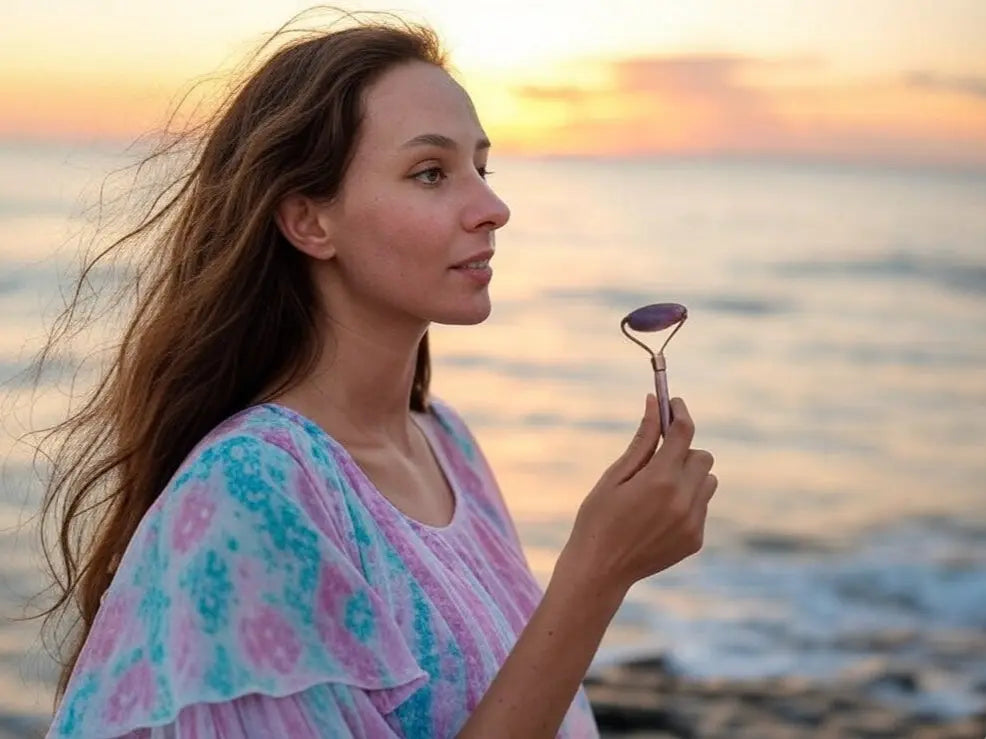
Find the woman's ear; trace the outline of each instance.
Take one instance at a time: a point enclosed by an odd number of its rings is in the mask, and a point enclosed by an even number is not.
[[[292,194],[284,197],[278,205],[275,214],[276,225],[287,240],[300,251],[315,259],[327,260],[335,257],[335,249],[332,237],[332,223],[329,213],[329,207],[325,204],[320,204],[308,197],[300,194]]]

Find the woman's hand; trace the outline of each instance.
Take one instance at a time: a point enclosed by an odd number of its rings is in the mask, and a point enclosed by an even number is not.
[[[672,399],[674,418],[663,445],[657,450],[660,424],[656,398],[649,394],[642,424],[626,452],[607,470],[581,506],[571,535],[561,554],[544,595],[508,657],[459,735],[464,738],[496,736],[555,737],[605,632],[630,586],[636,581],[667,568],[701,548],[707,505],[716,488],[716,478],[709,473],[713,460],[708,452],[690,449],[695,427],[682,400]]]
[[[690,448],[696,428],[684,402],[679,397],[671,400],[673,420],[662,445],[658,448],[660,422],[656,398],[649,393],[646,400],[644,417],[629,447],[606,471],[581,505],[570,537],[558,561],[558,566],[567,576],[589,581],[605,591],[615,591],[622,596],[634,582],[668,568],[701,549],[708,504],[717,487],[717,478],[710,472],[714,459],[708,451]]]

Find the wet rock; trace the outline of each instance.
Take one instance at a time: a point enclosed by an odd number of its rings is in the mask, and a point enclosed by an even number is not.
[[[888,629],[883,631],[844,635],[835,641],[834,647],[845,650],[864,653],[873,652],[883,653],[901,649],[919,642],[920,633],[912,629]]]
[[[921,683],[919,675],[916,672],[908,670],[889,670],[875,678],[868,683],[866,687],[877,691],[886,690],[907,693],[915,693],[919,688]]]
[[[745,726],[742,703],[734,699],[724,699],[707,706],[701,715],[697,723],[698,735],[702,737],[725,735],[732,735]]]
[[[907,722],[905,718],[889,710],[879,709],[871,707],[863,710],[851,717],[847,726],[852,730],[850,735],[864,739],[880,739],[884,738],[891,739],[903,736],[904,727]]]
[[[664,655],[652,655],[650,656],[626,661],[623,665],[627,670],[638,672],[658,672],[665,675],[673,675],[675,672],[672,662]]]
[[[609,667],[586,681],[586,689],[604,737],[665,737],[705,739],[820,739],[923,737],[927,739],[981,739],[986,736],[986,716],[954,718],[914,714],[902,700],[883,701],[877,693],[892,693],[896,696],[921,694],[922,676],[918,670],[890,669],[884,664],[873,663],[867,669],[836,683],[797,678],[774,678],[754,680],[696,679],[676,674],[665,660],[657,659]]]
[[[915,739],[979,739],[986,736],[986,719],[968,719],[944,725],[913,725],[904,736]]]
[[[772,713],[786,723],[807,726],[817,726],[821,724],[830,709],[828,702],[822,696],[811,696],[774,702]]]
[[[587,687],[597,723],[601,729],[608,731],[620,731],[624,733],[642,729],[667,731],[678,737],[695,737],[692,725],[667,706],[667,697],[652,690],[598,685],[593,687]]]

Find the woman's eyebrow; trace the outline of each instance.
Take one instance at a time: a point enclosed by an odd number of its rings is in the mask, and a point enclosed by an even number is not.
[[[417,146],[435,146],[446,149],[453,150],[459,149],[455,140],[442,134],[434,133],[426,133],[417,136],[404,143],[400,148],[409,148]],[[484,136],[477,141],[476,146],[476,150],[489,149],[492,143]]]

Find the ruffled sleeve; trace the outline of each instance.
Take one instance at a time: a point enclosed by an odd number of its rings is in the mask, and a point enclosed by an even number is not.
[[[139,729],[127,734],[124,739],[246,739],[261,738],[308,739],[312,737],[330,737],[334,739],[397,739],[401,736],[376,709],[366,691],[337,683],[322,683],[295,694],[279,697],[251,693],[222,703],[199,703],[183,708],[174,722],[149,729]]]
[[[245,433],[231,433],[202,447],[185,463],[141,523],[126,552],[89,635],[48,734],[59,737],[115,737],[140,728],[169,726],[183,711],[200,723],[223,712],[222,704],[240,699],[237,707],[291,695],[319,685],[327,688],[308,697],[342,702],[327,712],[373,708],[381,716],[393,711],[429,678],[414,659],[398,624],[360,572],[344,525],[332,525],[329,517],[312,518],[309,501],[335,495],[322,476],[314,476],[288,445]]]

